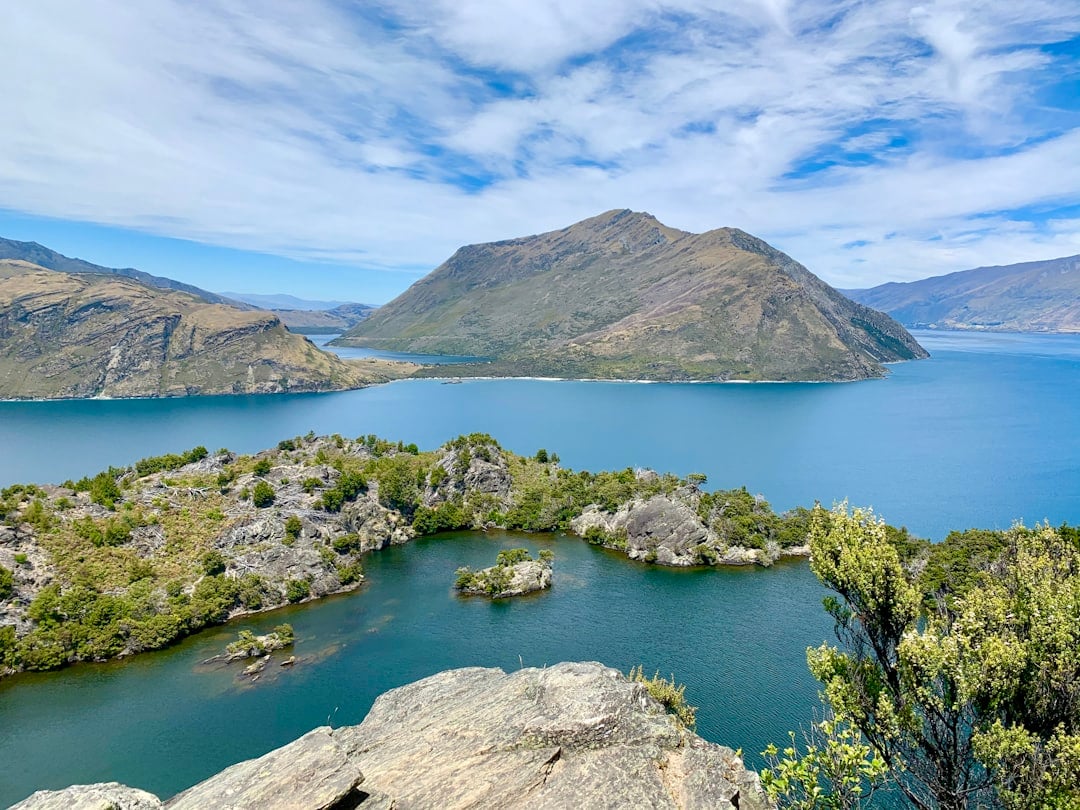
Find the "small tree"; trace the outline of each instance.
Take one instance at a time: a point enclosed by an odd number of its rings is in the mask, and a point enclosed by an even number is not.
[[[263,508],[271,506],[275,500],[275,494],[272,486],[265,481],[259,480],[252,489],[252,502],[256,507]]]

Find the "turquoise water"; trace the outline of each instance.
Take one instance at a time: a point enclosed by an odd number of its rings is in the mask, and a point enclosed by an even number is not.
[[[771,570],[667,570],[638,564],[572,539],[459,533],[368,556],[369,580],[359,592],[247,620],[202,634],[172,649],[126,661],[0,681],[0,806],[39,788],[116,779],[168,796],[233,762],[263,753],[328,720],[337,725],[359,722],[379,692],[445,668],[480,664],[512,668],[592,658],[625,670],[638,663],[686,681],[703,736],[754,753],[809,717],[816,690],[805,669],[804,649],[830,637],[831,625],[820,606],[821,590],[803,562],[782,564]],[[1008,526],[1014,519],[1080,522],[1080,337],[920,333],[934,359],[895,366],[887,380],[843,385],[656,385],[496,380],[445,386],[436,381],[409,381],[345,394],[130,401],[0,403],[0,482],[61,480],[148,455],[203,444],[250,452],[304,431],[380,434],[432,447],[461,432],[487,431],[520,453],[555,449],[567,465],[592,469],[643,465],[681,473],[706,472],[712,486],[748,486],[781,507],[847,498],[934,538],[957,526]],[[505,604],[459,599],[450,590],[454,568],[491,563],[498,548],[514,545],[555,550],[557,583],[552,592]],[[257,685],[239,683],[231,671],[199,666],[243,628],[264,629],[287,619],[296,629],[301,667],[275,671]]]
[[[817,693],[805,667],[804,647],[828,639],[832,625],[820,608],[821,589],[803,562],[781,564],[772,570],[673,570],[643,565],[569,537],[462,533],[432,538],[367,556],[368,581],[359,592],[242,621],[201,634],[172,649],[105,665],[84,665],[60,672],[20,676],[0,683],[0,807],[38,788],[116,779],[168,796],[238,760],[262,754],[321,724],[345,725],[359,722],[380,692],[447,668],[482,665],[513,669],[572,660],[598,660],[625,671],[637,664],[686,681],[691,702],[699,705],[699,732],[752,754],[807,716]],[[490,565],[499,549],[518,546],[555,551],[555,587],[548,592],[501,603],[456,596],[451,589],[456,567]],[[201,667],[198,663],[219,652],[241,627],[265,631],[283,620],[295,626],[299,664],[293,671],[274,668],[256,685],[235,679],[240,668]]]
[[[706,472],[711,487],[747,486],[781,508],[847,499],[857,505],[873,505],[883,516],[924,536],[940,538],[952,528],[1009,526],[1017,519],[1080,522],[1080,336],[989,335],[965,333],[917,333],[933,359],[894,365],[888,379],[849,384],[648,384],[522,380],[471,380],[455,386],[422,379],[336,394],[0,404],[0,486],[23,481],[63,481],[146,456],[200,445],[250,452],[308,430],[352,436],[373,433],[431,448],[462,432],[487,431],[512,450],[531,454],[540,446],[559,453],[565,465],[591,469],[643,466],[679,473]]]

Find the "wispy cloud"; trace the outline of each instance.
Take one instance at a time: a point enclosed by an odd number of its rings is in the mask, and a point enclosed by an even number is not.
[[[148,2],[36,0],[0,11],[0,91],[9,117],[0,131],[0,207],[46,216],[100,222],[239,248],[392,269],[437,264],[459,244],[551,229],[611,207],[645,208],[674,226],[697,230],[733,224],[765,237],[834,283],[849,286],[1080,251],[1073,227],[1080,198],[1080,12],[1074,0],[900,2],[896,0],[737,0],[723,5],[695,0],[400,0],[394,3]]]

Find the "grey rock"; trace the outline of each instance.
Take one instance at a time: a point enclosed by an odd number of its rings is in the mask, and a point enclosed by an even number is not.
[[[239,810],[248,808],[264,810],[325,810],[336,806],[352,793],[363,779],[361,772],[335,739],[329,727],[319,727],[297,740],[260,758],[240,763],[231,767],[171,799],[165,806],[173,810]]]
[[[535,808],[590,810],[594,808],[656,808],[660,810],[773,810],[757,779],[733,750],[707,742],[680,725],[648,692],[646,687],[599,663],[565,663],[543,669],[524,669],[508,674],[499,669],[471,668],[444,672],[381,695],[361,725],[337,729],[322,727],[262,757],[232,766],[164,804],[170,810],[335,810],[346,807],[367,810],[441,810]],[[147,810],[162,806],[151,795],[114,785],[38,794],[17,807],[21,810],[64,810],[89,808]],[[78,792],[102,788],[115,804],[73,804]],[[66,796],[63,803],[48,803],[58,796]]]
[[[475,572],[476,584],[459,589],[464,593],[490,596],[492,598],[507,598],[548,589],[552,586],[553,581],[552,566],[549,562],[543,561],[528,560],[509,566],[510,576],[506,586],[494,593],[489,593],[485,584],[493,578],[498,576],[505,567],[495,566]]]
[[[152,794],[114,782],[85,785],[78,785],[55,791],[39,791],[15,805],[9,810],[156,810],[162,807],[161,801]]]

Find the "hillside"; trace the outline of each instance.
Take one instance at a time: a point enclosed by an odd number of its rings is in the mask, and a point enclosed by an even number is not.
[[[490,363],[441,367],[437,373],[677,380],[855,380],[883,375],[882,362],[926,357],[926,353],[904,329],[887,316],[850,301],[793,260],[747,233],[729,227],[697,235],[667,227],[648,214],[613,210],[561,230],[534,236],[460,248],[449,260],[336,341],[340,344],[409,352],[490,357]]]
[[[24,261],[48,269],[67,273],[115,275],[135,280],[149,286],[162,289],[183,291],[201,298],[208,302],[228,305],[240,309],[256,309],[250,304],[228,298],[169,278],[157,276],[131,268],[111,268],[98,265],[80,259],[68,257],[35,242],[23,242],[0,238],[0,260]]]
[[[350,363],[319,350],[305,338],[289,333],[275,315],[210,303],[190,293],[151,287],[122,276],[58,272],[19,261],[0,261],[0,398],[154,397],[193,394],[252,393],[340,390],[407,375],[416,368],[372,361]]]
[[[1080,332],[1080,255],[1050,260],[973,269],[907,283],[890,283],[868,289],[846,291],[852,298],[868,306],[887,312],[906,326],[927,328],[1046,332]]]

